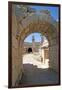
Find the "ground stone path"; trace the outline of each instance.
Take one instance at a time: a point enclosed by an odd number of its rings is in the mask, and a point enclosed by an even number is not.
[[[54,84],[58,84],[58,78],[59,80],[58,75],[58,74],[52,70],[48,68],[45,68],[44,64],[43,64],[37,60],[36,61],[33,57],[33,54],[28,54],[24,56],[23,59],[23,65],[24,69],[23,73],[22,78],[19,83],[21,85],[41,85]],[[46,64],[46,66],[47,66],[47,65]]]
[[[39,68],[48,68],[49,67],[48,62],[43,63],[41,62],[41,58],[39,54],[37,53],[32,54],[34,53],[29,53],[31,54],[27,54],[23,56],[23,64],[31,64],[35,65]]]

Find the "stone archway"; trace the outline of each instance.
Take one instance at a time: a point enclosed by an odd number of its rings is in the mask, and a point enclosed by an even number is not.
[[[51,68],[57,71],[58,68],[57,64],[58,64],[58,61],[57,61],[57,46],[56,45],[57,45],[57,32],[55,26],[50,23],[47,22],[46,21],[42,21],[42,20],[41,21],[38,21],[36,22],[36,20],[33,22],[33,21],[31,21],[31,23],[30,23],[21,31],[19,40],[21,40],[19,42],[21,41],[21,47],[22,47],[22,44],[26,36],[28,36],[30,33],[33,33],[33,32],[39,32],[42,33],[44,36],[47,37],[48,40],[49,41],[49,44],[50,46],[49,46],[49,59],[50,59],[49,65],[50,64],[50,68]],[[33,20],[33,16],[32,16],[32,20]],[[22,50],[19,50],[22,51]],[[38,17],[37,18],[38,18]],[[26,22],[27,23],[27,22]],[[20,48],[21,49],[21,48]],[[22,53],[22,52],[21,53]],[[21,56],[21,55],[20,55]]]
[[[26,27],[26,29],[25,29],[21,33],[19,38],[19,42],[22,42],[20,43],[21,48],[19,47],[20,49],[19,49],[20,50],[20,53],[23,53],[21,52],[22,51],[23,42],[25,38],[30,34],[34,32],[39,32],[42,33],[47,39],[49,41],[49,68],[50,68],[56,71],[56,72],[58,72],[58,59],[57,59],[58,57],[57,57],[58,52],[57,52],[57,46],[56,46],[57,45],[57,36],[56,35],[58,34],[56,33],[55,28],[54,26],[46,22],[44,22],[44,24],[42,22],[40,22],[41,24],[39,25],[39,23],[37,23],[37,26],[36,23],[31,23],[31,24],[29,24],[29,27]],[[40,25],[43,25],[43,28],[39,28],[40,27]],[[20,57],[22,57],[22,54],[20,54]],[[22,71],[23,71],[23,65],[22,65]],[[55,32],[53,33],[53,32]],[[22,61],[22,59],[21,60]],[[39,26],[38,26],[39,25]],[[53,28],[52,27],[53,27]],[[22,36],[22,37],[21,36]]]
[[[59,60],[58,62],[58,40],[57,42],[58,38],[58,26],[56,22],[54,22],[54,21],[51,17],[49,13],[41,12],[40,13],[38,16],[37,13],[32,13],[32,15],[29,15],[21,21],[22,20],[18,20],[16,14],[15,16],[15,12],[11,13],[13,14],[12,17],[12,23],[13,21],[12,26],[12,44],[13,42],[12,49],[13,53],[12,52],[12,84],[13,86],[17,84],[19,80],[22,76],[23,69],[22,58],[22,47],[24,39],[30,34],[35,32],[39,32],[41,33],[48,39],[49,43],[49,57],[50,61],[49,64],[50,68],[54,69],[55,71],[59,72],[58,69],[59,65],[58,64]],[[14,52],[16,54],[14,55],[13,55]],[[17,44],[17,49],[16,47]]]
[[[27,36],[30,34],[34,32],[39,32],[42,33],[44,36],[47,37],[48,41],[49,41],[49,52],[51,52],[52,53],[52,43],[54,45],[54,43],[58,43],[56,41],[53,41],[55,39],[56,40],[56,36],[55,37],[56,33],[55,30],[54,30],[55,28],[52,28],[52,27],[55,27],[53,25],[51,25],[44,22],[44,25],[43,22],[40,22],[41,24],[40,25],[38,23],[36,24],[36,23],[31,24],[31,25],[29,24],[29,27],[26,28],[26,32],[25,29],[22,31],[20,36],[23,36],[19,38],[20,41],[19,42],[21,41],[21,47],[22,47],[23,42],[26,37]],[[52,63],[50,63],[50,65],[54,62],[52,61]],[[55,46],[53,50],[55,49]],[[50,67],[53,68],[53,66]],[[41,27],[41,25],[43,26]],[[41,28],[39,28],[40,26]],[[22,50],[19,50],[22,51]],[[51,31],[53,31],[51,32]],[[39,26],[38,25],[39,25]],[[29,27],[30,27],[30,28]],[[53,33],[54,32],[54,33]],[[22,53],[22,52],[21,53]],[[52,54],[53,55],[53,54]],[[50,55],[49,55],[50,56]],[[51,57],[50,57],[51,58]],[[50,61],[51,61],[51,60]],[[56,69],[56,68],[55,68]]]

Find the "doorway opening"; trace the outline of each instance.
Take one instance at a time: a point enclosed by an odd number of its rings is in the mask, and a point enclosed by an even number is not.
[[[34,32],[36,33],[33,33],[27,36],[24,41],[23,46],[23,64],[28,63],[30,63],[37,66],[39,68],[46,69],[44,68],[49,68],[49,43],[46,37],[44,36],[40,33]]]
[[[32,48],[29,47],[28,49],[28,53],[31,53],[32,52]]]

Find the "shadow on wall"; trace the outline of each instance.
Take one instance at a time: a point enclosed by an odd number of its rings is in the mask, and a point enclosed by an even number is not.
[[[36,85],[44,85],[57,84],[59,83],[59,78],[57,73],[50,69],[45,69],[37,68],[37,66],[32,64],[23,64],[24,70],[22,77],[23,78],[19,81],[19,85],[23,86]]]

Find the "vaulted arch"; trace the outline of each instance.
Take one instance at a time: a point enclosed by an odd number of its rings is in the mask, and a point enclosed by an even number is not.
[[[57,30],[54,23],[53,23],[49,20],[47,20],[47,22],[45,17],[43,21],[43,19],[40,20],[40,17],[42,17],[42,14],[41,16],[37,15],[33,16],[30,16],[30,18],[27,17],[27,19],[25,18],[26,19],[21,22],[23,22],[22,26],[19,21],[19,25],[19,31],[20,29],[19,34],[18,40],[19,44],[19,55],[21,59],[22,55],[22,48],[24,39],[30,34],[35,32],[39,32],[45,36],[49,42],[49,51],[50,49],[49,53],[50,63],[49,61],[50,67],[51,68],[52,68],[56,70],[58,68],[55,66],[57,59],[54,55],[55,52],[56,54],[57,50],[57,49],[55,45],[57,45]],[[22,27],[23,25],[23,29],[21,29]],[[37,19],[34,18],[37,17]],[[26,26],[25,24],[26,21]],[[52,64],[53,63],[55,64]]]

